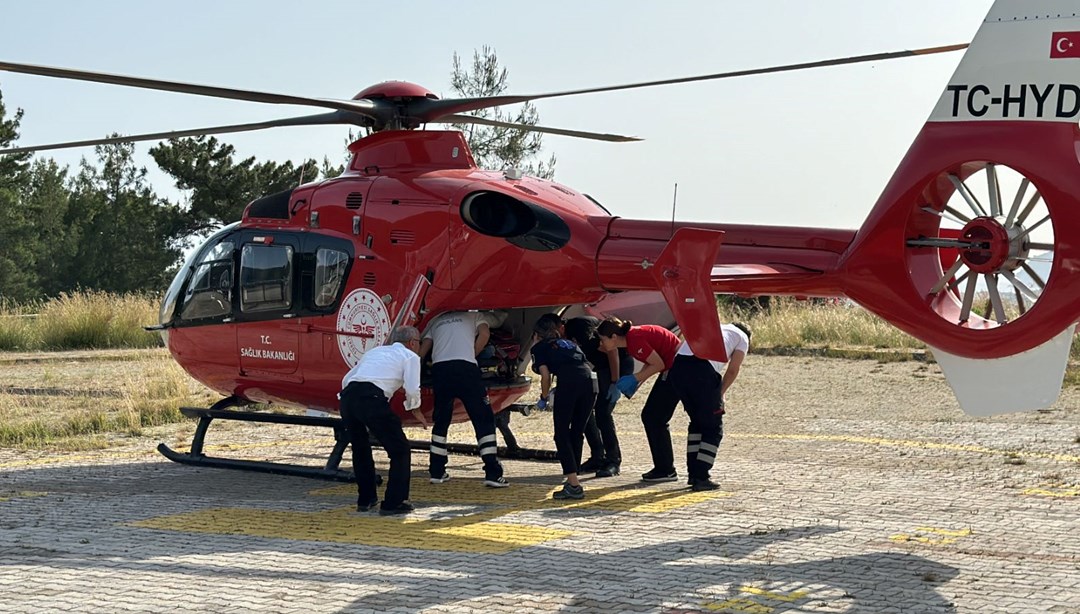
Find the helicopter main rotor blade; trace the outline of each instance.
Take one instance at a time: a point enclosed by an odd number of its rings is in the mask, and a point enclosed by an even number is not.
[[[186,130],[123,136],[22,147],[0,150],[0,155],[89,146],[118,143],[168,139],[259,130],[278,127],[355,123],[364,120],[363,116],[339,111],[335,112],[269,121]],[[354,115],[355,119],[350,121],[349,115]]]
[[[454,114],[440,117],[430,123],[445,123],[474,124],[559,135],[612,142],[630,142],[641,141],[641,138],[612,134],[581,131],[499,121],[467,115]]]
[[[753,69],[740,70],[713,74],[626,84],[530,95],[510,95],[470,98],[416,101],[412,114],[424,121],[434,121],[434,118],[449,114],[461,113],[501,105],[522,103],[540,99],[642,88],[782,72],[893,59],[950,52],[967,48],[969,44],[955,44],[945,46],[871,54]]]
[[[323,99],[187,83],[55,67],[5,62],[0,61],[0,70],[12,72],[67,79],[79,80],[163,91],[177,92],[211,97],[241,100],[273,104],[286,104],[321,107],[356,113],[377,118],[376,104],[368,100],[345,100]]]

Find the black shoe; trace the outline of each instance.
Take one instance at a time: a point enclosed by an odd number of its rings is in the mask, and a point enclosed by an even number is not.
[[[404,501],[390,508],[384,506],[379,509],[379,515],[385,516],[390,515],[397,515],[410,513],[416,509],[409,501]]]
[[[434,476],[430,477],[430,483],[435,484],[439,484],[444,483],[450,480],[450,476],[449,473],[444,471],[441,476],[438,477]]]
[[[592,457],[579,465],[578,469],[578,473],[593,473],[604,467],[607,463],[603,458]]]
[[[616,463],[609,463],[608,465],[596,471],[595,477],[599,478],[612,477],[620,475],[620,465]]]
[[[498,477],[496,478],[486,478],[483,483],[486,487],[493,488],[505,488],[510,485],[508,481],[503,477]]]
[[[643,482],[657,483],[677,481],[678,478],[677,473],[674,469],[667,471],[658,470],[654,468],[648,472],[642,474],[641,478]]]
[[[368,502],[357,502],[356,512],[366,512],[370,511],[375,508],[378,503],[378,499],[374,499]]]
[[[720,488],[719,485],[708,478],[702,479],[691,479],[690,484],[691,490],[696,492],[716,490]]]
[[[553,493],[552,498],[556,500],[566,500],[570,499],[577,500],[584,499],[584,490],[581,485],[573,486],[566,482],[561,489]]]

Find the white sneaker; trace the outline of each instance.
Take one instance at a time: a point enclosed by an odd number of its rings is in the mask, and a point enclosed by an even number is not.
[[[510,484],[504,477],[500,477],[496,479],[485,479],[483,483],[486,487],[495,488],[507,488]]]
[[[441,484],[450,481],[450,476],[448,472],[444,472],[441,477],[430,477],[430,483],[435,484]]]

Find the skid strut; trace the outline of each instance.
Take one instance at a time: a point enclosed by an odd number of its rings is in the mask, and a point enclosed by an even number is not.
[[[199,420],[188,452],[178,452],[161,442],[156,449],[169,460],[188,465],[239,470],[349,482],[354,480],[353,473],[339,468],[345,450],[349,444],[349,438],[340,418],[330,417],[278,414],[232,410],[222,408],[238,405],[237,401],[230,398],[220,401],[210,408],[181,407],[180,411],[186,416]],[[274,462],[224,458],[206,455],[204,451],[204,440],[210,425],[216,419],[333,428],[335,443],[323,467]],[[557,458],[554,451],[500,446],[497,453],[499,457],[531,460],[553,460]],[[478,446],[470,444],[451,443],[447,445],[449,452],[456,454],[478,455]],[[411,450],[430,450],[430,441],[409,440]],[[515,406],[505,411],[520,411]],[[379,446],[374,439],[371,444]]]

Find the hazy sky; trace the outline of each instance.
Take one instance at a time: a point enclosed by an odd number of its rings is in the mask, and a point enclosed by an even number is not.
[[[532,93],[683,76],[970,41],[992,2],[988,0],[871,0],[635,2],[413,2],[192,0],[186,2],[9,0],[0,6],[4,23],[0,59],[316,97],[349,98],[370,84],[391,79],[412,81],[447,96],[452,52],[470,57],[474,48],[490,44],[509,70],[512,93]],[[540,101],[536,104],[544,125],[640,136],[642,143],[614,144],[545,136],[545,149],[558,155],[556,180],[593,195],[619,216],[668,219],[674,182],[679,183],[678,218],[702,221],[852,227],[861,223],[941,93],[962,53],[868,64]],[[21,145],[234,123],[314,113],[320,109],[232,101],[0,72],[0,87],[9,110],[24,108]],[[343,159],[346,127],[284,128],[222,137],[242,154],[271,160]],[[63,163],[74,164],[92,149],[45,153]],[[158,192],[171,193],[165,175],[152,174]],[[153,160],[140,158],[153,171]]]

